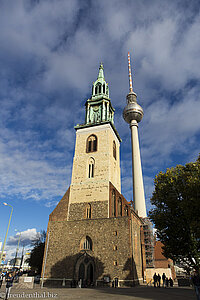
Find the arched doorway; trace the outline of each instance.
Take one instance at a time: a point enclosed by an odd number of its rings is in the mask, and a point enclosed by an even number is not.
[[[83,286],[84,287],[88,287],[92,285],[94,285],[95,279],[95,268],[94,261],[92,257],[86,253],[84,253],[77,261],[75,266],[75,270],[74,279],[82,282]]]

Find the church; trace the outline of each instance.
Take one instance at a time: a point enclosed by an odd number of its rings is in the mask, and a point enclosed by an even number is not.
[[[137,213],[121,193],[120,146],[121,140],[114,123],[114,110],[109,97],[109,87],[105,79],[102,63],[99,68],[98,79],[93,83],[91,98],[85,102],[85,123],[75,126],[76,134],[75,150],[70,187],[49,217],[42,273],[44,284],[57,284],[71,287],[78,282],[85,286],[133,286],[143,282],[146,263],[144,236],[144,220]]]

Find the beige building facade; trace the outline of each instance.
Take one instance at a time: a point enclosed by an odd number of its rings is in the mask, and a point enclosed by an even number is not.
[[[109,90],[103,74],[103,65],[99,69],[98,79],[93,84],[93,90],[92,97],[86,101],[86,107],[85,124],[76,126],[76,141],[72,172],[71,185],[49,218],[42,274],[45,284],[63,284],[69,286],[76,285],[78,281],[84,286],[133,286],[143,281],[145,266],[143,221],[133,209],[132,205],[125,199],[121,193],[120,148],[121,139],[114,125],[114,111],[109,98]]]

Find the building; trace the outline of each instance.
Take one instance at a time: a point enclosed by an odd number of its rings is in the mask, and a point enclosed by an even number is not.
[[[5,264],[6,256],[6,251],[4,251],[2,257],[2,259],[1,264]],[[0,242],[0,257],[2,252],[2,250],[1,252],[2,248],[2,242]]]
[[[165,273],[166,277],[170,278],[170,277],[174,280],[176,277],[176,275],[173,260],[166,258],[163,253],[163,249],[162,249],[164,245],[160,242],[162,241],[155,241],[154,252],[154,267],[148,266],[150,267],[146,269],[145,272],[147,283],[151,281],[149,280],[152,280],[154,273],[160,274],[162,276],[163,273]]]
[[[30,268],[28,261],[28,260],[30,257],[30,252],[26,252],[24,255],[22,251],[22,256],[20,257],[15,258],[11,259],[9,264],[13,267],[23,270],[29,270]]]
[[[162,241],[156,241],[155,244],[155,269],[165,269],[165,273],[169,274],[168,277],[175,279],[175,272],[173,260],[165,257],[163,253],[163,249],[162,249],[164,245],[160,242]]]
[[[146,264],[143,228],[144,222],[134,210],[132,206],[121,193],[120,150],[121,139],[114,125],[114,112],[109,95],[109,88],[104,76],[103,66],[101,63],[97,80],[93,84],[91,98],[86,101],[85,123],[76,127],[76,140],[71,181],[70,186],[63,197],[49,217],[42,274],[46,283],[55,283],[69,285],[73,282],[78,281],[87,286],[91,284],[98,286],[106,285],[111,286],[114,282],[115,286],[133,286],[143,281]]]

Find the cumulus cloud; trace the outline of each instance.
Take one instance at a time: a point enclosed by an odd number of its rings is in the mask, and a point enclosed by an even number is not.
[[[35,240],[40,234],[41,233],[37,232],[36,228],[31,228],[33,229],[28,229],[24,231],[20,232],[17,232],[15,236],[10,236],[8,241],[7,244],[9,246],[16,246],[20,239],[20,244],[24,246],[27,246],[31,244],[31,242]]]
[[[26,251],[31,247],[31,243],[40,236],[40,232],[37,232],[36,228],[30,228],[32,229],[28,229],[21,232],[17,232],[14,236],[10,236],[7,243],[5,248],[6,254],[6,260],[9,260],[14,258],[16,254],[16,251],[18,246],[18,242],[20,241],[18,251],[18,256],[19,258],[22,254],[22,251]],[[22,249],[24,248],[25,250]]]

